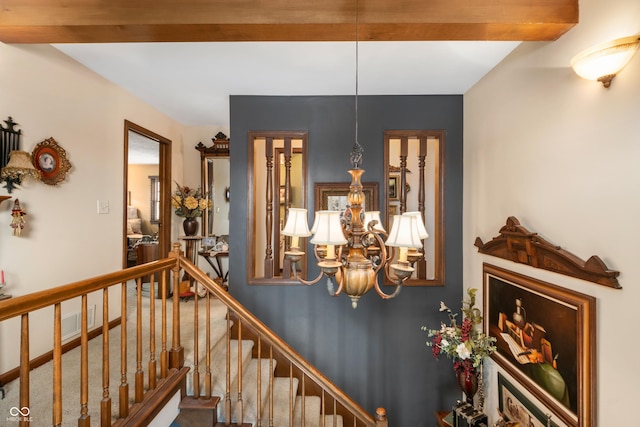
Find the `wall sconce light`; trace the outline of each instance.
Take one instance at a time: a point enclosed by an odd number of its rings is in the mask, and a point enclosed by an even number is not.
[[[571,61],[571,67],[579,76],[589,80],[596,80],[602,83],[605,88],[609,87],[613,78],[624,68],[634,55],[640,42],[640,36],[636,35],[618,39],[597,45],[586,50],[575,56]]]
[[[31,178],[37,181],[40,179],[40,172],[33,166],[31,154],[27,152],[14,150],[10,152],[8,164],[0,171],[0,178],[6,182],[5,187],[10,194],[16,186],[21,184],[23,179],[27,178]]]

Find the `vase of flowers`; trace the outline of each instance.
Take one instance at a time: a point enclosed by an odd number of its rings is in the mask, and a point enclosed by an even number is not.
[[[211,201],[204,196],[200,188],[195,189],[186,186],[182,186],[176,183],[177,188],[172,198],[172,204],[175,209],[176,216],[184,217],[183,228],[186,236],[191,236],[196,235],[199,225],[196,218],[201,216],[204,210],[211,209],[212,205]]]
[[[427,332],[430,339],[425,344],[431,347],[433,355],[437,360],[442,353],[454,362],[453,367],[460,387],[469,403],[473,404],[473,398],[481,382],[481,370],[483,361],[496,350],[495,343],[496,339],[485,334],[480,330],[482,319],[481,311],[475,306],[475,297],[477,289],[471,288],[467,291],[468,299],[462,301],[462,321],[458,323],[457,318],[458,314],[453,312],[441,301],[439,312],[446,312],[449,319],[448,325],[442,321],[440,329],[430,329],[423,325],[422,330]]]

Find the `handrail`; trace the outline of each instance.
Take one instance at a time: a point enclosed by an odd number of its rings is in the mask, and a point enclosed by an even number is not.
[[[235,313],[240,320],[250,325],[260,335],[261,339],[279,350],[282,354],[286,358],[308,377],[313,381],[319,384],[348,411],[371,426],[376,426],[376,420],[358,404],[350,398],[323,374],[307,361],[269,328],[252,314],[242,305],[219,286],[207,275],[184,256],[180,256],[180,263],[185,272],[218,298],[224,304]],[[378,408],[383,412],[383,408]]]
[[[0,301],[0,322],[15,317],[87,294],[139,277],[161,271],[176,265],[176,259],[167,258],[162,260],[156,261],[88,279],[42,291],[15,297],[6,300]]]
[[[109,345],[108,296],[112,286],[121,286],[123,290],[120,325],[126,322],[126,303],[125,288],[128,281],[135,279],[137,283],[136,343],[137,365],[135,376],[135,403],[129,407],[129,382],[126,366],[121,367],[122,378],[119,389],[120,414],[115,423],[119,425],[145,412],[143,403],[147,403],[147,391],[143,390],[144,375],[142,370],[140,329],[141,279],[162,272],[161,286],[168,286],[168,275],[172,274],[174,287],[179,283],[183,272],[209,291],[207,299],[212,295],[227,307],[227,336],[230,332],[229,319],[231,312],[238,323],[239,352],[242,353],[242,327],[258,335],[258,359],[262,343],[269,346],[268,353],[272,361],[274,351],[288,361],[291,376],[294,367],[302,377],[302,400],[304,405],[306,379],[315,384],[322,392],[322,404],[324,409],[325,395],[333,399],[333,415],[337,405],[354,420],[346,420],[345,425],[387,427],[386,414],[382,408],[377,409],[375,419],[238,302],[180,252],[180,245],[176,243],[167,258],[107,274],[34,293],[0,301],[0,322],[21,316],[21,342],[22,348],[20,358],[20,407],[29,406],[29,375],[30,365],[28,344],[29,338],[29,313],[47,307],[54,307],[54,381],[53,410],[54,426],[62,422],[61,389],[61,360],[60,303],[75,298],[82,298],[81,367],[80,417],[77,425],[88,426],[90,422],[87,410],[88,397],[86,352],[88,343],[87,316],[87,295],[101,290],[103,294],[103,326],[103,387],[106,393],[100,403],[100,425],[111,425],[111,395],[106,391],[109,386],[108,349]],[[169,297],[162,293],[162,340],[160,377],[164,384],[177,382],[176,374],[185,373],[184,362],[184,349],[181,344],[180,323],[178,319],[180,308],[178,292],[174,292],[171,298],[173,303],[172,344],[170,348],[165,346],[166,340],[164,310]],[[194,313],[194,324],[184,325],[195,328],[195,365],[192,369],[194,378],[198,383],[198,346],[197,342],[198,316],[197,309]],[[156,372],[155,343],[152,338],[152,353],[149,362],[149,372]],[[206,375],[211,382],[209,370],[210,356],[209,334],[207,330],[207,347]],[[241,379],[238,377],[238,395],[240,416],[242,420]],[[121,360],[126,357],[126,343],[121,341]],[[155,379],[149,382],[149,392],[155,393]],[[126,330],[122,330],[121,340],[125,340]],[[209,324],[209,313],[207,313],[207,328]],[[194,390],[200,395],[197,384]],[[210,394],[210,384],[206,388]],[[150,319],[152,332],[154,327]]]
[[[53,308],[53,350],[49,353],[52,357],[53,369],[52,417],[54,427],[62,424],[62,361],[61,304],[76,297],[81,299],[80,337],[76,339],[80,347],[80,360],[78,367],[80,374],[79,402],[80,408],[78,426],[88,427],[91,423],[89,412],[89,370],[88,349],[89,341],[87,297],[90,293],[102,294],[103,314],[103,325],[94,330],[102,330],[102,400],[98,402],[100,412],[98,419],[101,426],[110,426],[112,418],[112,396],[109,390],[109,331],[110,327],[108,305],[110,290],[120,288],[122,292],[122,311],[117,323],[121,326],[121,337],[126,338],[126,328],[122,328],[126,321],[126,310],[127,298],[125,289],[129,281],[135,280],[137,286],[136,307],[140,313],[142,277],[152,277],[159,272],[161,279],[158,283],[164,290],[167,285],[167,273],[174,273],[174,280],[180,271],[179,246],[165,259],[53,288],[0,301],[0,322],[17,317],[21,320],[19,336],[20,351],[18,368],[7,373],[10,379],[14,371],[19,371],[19,392],[17,396],[19,408],[30,407],[30,372],[33,368],[29,348],[30,334],[29,319],[31,313],[44,308]],[[162,396],[160,392],[166,392],[178,382],[182,384],[186,374],[181,357],[183,350],[179,342],[179,333],[174,333],[170,350],[166,346],[165,323],[163,319],[162,348],[160,352],[161,368],[157,371],[153,355],[149,361],[149,369],[143,372],[142,364],[141,339],[137,339],[134,348],[137,366],[134,379],[129,376],[133,372],[127,368],[126,342],[120,341],[120,379],[118,390],[119,413],[116,417],[118,423],[126,422],[133,417],[148,416],[147,407],[140,403],[144,397],[146,403],[152,397]],[[135,384],[135,402],[130,401],[129,382],[132,378]],[[18,425],[22,427],[29,425],[28,417],[20,417]],[[140,317],[136,322],[136,336],[141,337]],[[144,388],[143,379],[145,374],[150,376],[148,388]],[[172,303],[178,308],[177,294]],[[152,403],[150,407],[156,407],[163,402]],[[163,304],[168,299],[163,293]]]

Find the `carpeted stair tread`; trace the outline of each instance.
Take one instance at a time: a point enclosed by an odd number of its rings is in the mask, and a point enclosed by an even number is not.
[[[294,395],[297,394],[298,384],[298,379],[294,377],[292,382],[289,377],[274,377],[273,382],[273,412],[274,427],[283,425],[289,427],[289,421],[290,389]],[[263,422],[268,422],[270,419],[270,400],[268,397],[263,406],[262,417]]]
[[[257,385],[258,369],[258,359],[252,359],[247,367],[243,372],[243,386],[242,395],[244,422],[255,423],[257,410],[257,395],[258,389]],[[270,364],[268,359],[260,359],[261,389],[260,398],[262,407],[268,399],[270,371],[269,370]],[[237,387],[237,380],[231,390],[230,396],[231,400],[232,415],[231,422],[238,422],[237,405],[238,398]],[[224,409],[224,404],[220,404],[218,412],[218,420],[225,420]],[[274,360],[272,367],[275,368],[276,364]]]

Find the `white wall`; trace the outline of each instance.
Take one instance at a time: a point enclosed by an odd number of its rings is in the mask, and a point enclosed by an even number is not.
[[[640,266],[637,242],[639,232],[640,196],[640,55],[636,55],[607,91],[601,84],[581,79],[570,69],[569,62],[575,54],[597,43],[640,33],[640,3],[636,0],[580,0],[580,24],[555,42],[522,44],[496,68],[465,94],[464,245],[464,277],[466,287],[482,287],[482,263],[487,262],[594,296],[597,300],[597,426],[627,426],[638,396],[637,385],[640,375],[634,366],[640,345],[634,325],[640,293]],[[486,242],[498,234],[499,229],[510,215],[517,217],[524,226],[585,260],[596,254],[612,269],[620,271],[619,280],[624,289],[617,290],[477,253],[473,243],[478,236]],[[497,406],[496,364],[489,363],[487,372],[489,379],[486,411],[495,419]]]
[[[7,283],[5,291],[15,297],[121,269],[123,228],[123,151],[124,119],[129,120],[172,140],[173,155],[172,176],[182,178],[182,142],[184,127],[47,45],[8,45],[0,43],[0,81],[4,82],[0,99],[0,121],[12,116],[22,131],[22,149],[29,152],[42,140],[52,137],[65,149],[72,166],[66,181],[57,186],[31,183],[12,193],[13,199],[18,198],[27,213],[27,223],[22,237],[12,237],[10,226],[12,199],[0,204],[0,268],[4,269]],[[0,325],[0,373],[16,366],[17,321]],[[31,334],[31,356],[37,356],[50,349],[52,332]],[[31,330],[53,323],[49,311],[40,311],[31,316]],[[97,200],[109,200],[110,210],[108,215],[97,215]],[[101,324],[101,299],[91,298],[90,304],[97,304],[96,323]],[[112,301],[113,317],[117,316],[117,302]],[[64,304],[63,311],[71,310],[72,304]],[[174,223],[174,241],[176,235],[175,216],[171,216]],[[6,189],[0,189],[0,194],[6,194]]]

